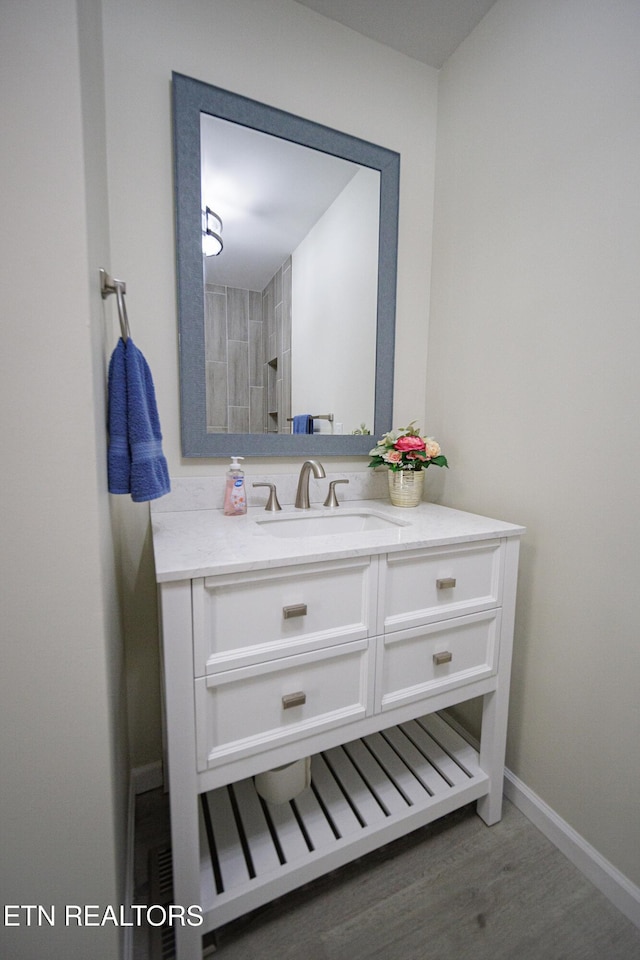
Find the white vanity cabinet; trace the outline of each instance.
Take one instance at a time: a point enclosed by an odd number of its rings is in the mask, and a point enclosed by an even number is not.
[[[388,540],[380,532],[364,534],[360,541],[274,545],[267,560],[265,539],[251,538],[250,518],[236,529],[248,552],[246,562],[194,561],[170,568],[162,547],[167,530],[181,521],[161,516],[154,521],[162,625],[168,767],[172,825],[174,903],[203,906],[203,926],[176,928],[177,960],[199,959],[203,934],[306,882],[467,803],[477,800],[479,813],[489,825],[501,817],[503,771],[520,527],[424,504],[417,508],[413,530]],[[290,802],[274,805],[261,799],[254,788],[253,775],[311,756],[312,785]],[[480,748],[477,752],[446,719],[446,709],[478,695],[484,697]]]

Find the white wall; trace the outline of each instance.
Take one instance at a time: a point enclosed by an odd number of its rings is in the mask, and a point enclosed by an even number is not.
[[[127,281],[127,303],[134,339],[146,355],[153,372],[170,473],[174,476],[223,474],[227,460],[184,461],[180,452],[170,96],[171,71],[177,71],[373,141],[402,153],[400,213],[396,410],[401,421],[424,415],[429,271],[435,148],[437,72],[367,39],[288,0],[105,0],[104,17],[112,271]],[[133,763],[142,764],[160,758],[158,678],[155,597],[146,507],[126,504],[125,596],[131,693]],[[250,480],[252,470],[292,471],[291,461],[244,462]],[[327,462],[328,472],[347,468],[345,460]]]
[[[334,413],[336,423],[342,423],[345,433],[351,433],[364,422],[372,430],[374,415],[376,356],[377,284],[380,176],[377,171],[361,168],[292,254],[292,315],[296,318],[292,330],[292,413]],[[332,425],[326,421],[315,421],[316,432],[332,433]]]
[[[427,380],[429,425],[443,443],[451,465],[444,482],[446,503],[527,524],[523,549],[507,764],[515,773],[633,882],[640,883],[640,765],[640,652],[637,605],[640,544],[638,409],[640,265],[640,7],[635,0],[566,0],[562,2],[500,1],[442,70],[440,85],[432,303]]]
[[[126,709],[122,699],[122,661],[113,553],[104,464],[104,374],[101,301],[97,286],[98,264],[108,247],[99,2],[82,3],[83,50],[80,56],[76,0],[46,4],[33,0],[7,0],[2,4],[0,34],[3,224],[0,236],[2,335],[0,386],[2,393],[2,592],[0,696],[2,883],[2,904],[39,904],[56,909],[56,926],[19,926],[2,927],[0,953],[15,960],[67,960],[71,957],[114,958],[118,951],[119,930],[65,927],[63,916],[65,904],[117,904],[122,900],[126,789]]]

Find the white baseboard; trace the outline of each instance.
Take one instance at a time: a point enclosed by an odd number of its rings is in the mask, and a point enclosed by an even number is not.
[[[133,768],[131,771],[130,780],[134,795],[137,795],[159,787],[163,786],[163,766],[161,761],[156,761],[151,763]]]
[[[504,794],[612,903],[636,926],[640,929],[640,889],[608,861],[551,808],[510,771],[505,769]]]

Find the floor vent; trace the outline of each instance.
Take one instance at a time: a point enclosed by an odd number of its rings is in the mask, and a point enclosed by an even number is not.
[[[172,852],[170,847],[164,845],[151,849],[149,856],[149,878],[150,882],[149,903],[156,905],[167,906],[172,902],[173,890],[172,863]],[[160,927],[149,926],[149,952],[150,960],[175,960],[175,937],[173,928],[167,925]]]
[[[170,927],[163,927],[161,928],[151,928],[150,943],[150,956],[151,960],[176,960],[174,929]]]
[[[171,846],[162,845],[151,850],[149,856],[149,903],[160,905],[165,907],[173,902],[173,886],[172,855]],[[175,932],[173,927],[167,925],[160,927],[149,926],[149,960],[175,960],[176,955]],[[202,956],[204,960],[212,955],[216,950],[215,934],[211,933],[204,937]]]

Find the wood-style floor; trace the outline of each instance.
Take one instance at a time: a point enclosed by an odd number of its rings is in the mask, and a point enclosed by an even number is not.
[[[399,960],[640,960],[640,932],[507,800],[502,821],[488,829],[469,806],[311,884],[218,931],[216,960]],[[148,862],[150,849],[168,840],[168,815],[166,798],[160,790],[138,796],[136,818],[136,903],[149,902]],[[150,952],[148,930],[136,930],[135,960],[160,960]]]

